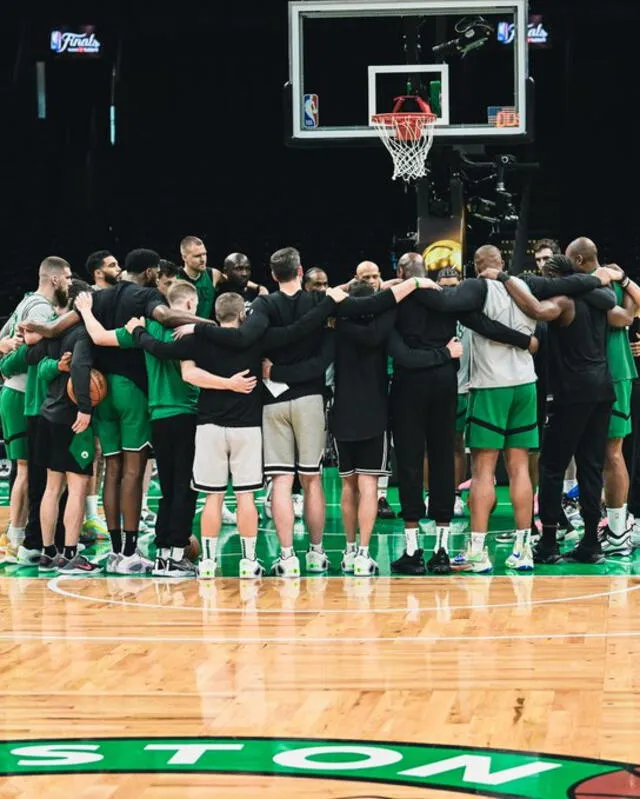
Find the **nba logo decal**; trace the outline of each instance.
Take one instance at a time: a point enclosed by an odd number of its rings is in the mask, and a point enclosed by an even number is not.
[[[319,124],[318,101],[318,94],[305,94],[303,106],[304,110],[304,117],[303,124],[304,128],[317,128]]]

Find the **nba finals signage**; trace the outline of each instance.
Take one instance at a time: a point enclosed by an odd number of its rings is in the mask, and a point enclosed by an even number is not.
[[[299,778],[313,778],[408,786],[415,789],[436,789],[466,794],[517,799],[579,799],[590,796],[636,797],[640,795],[640,770],[634,766],[612,762],[510,751],[367,741],[276,738],[100,738],[88,740],[39,740],[5,741],[0,744],[0,778],[13,776],[97,773],[170,773],[236,774]]]

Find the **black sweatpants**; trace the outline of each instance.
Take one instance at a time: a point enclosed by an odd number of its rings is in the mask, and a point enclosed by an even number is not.
[[[585,524],[585,539],[595,543],[600,516],[601,498],[603,482],[603,471],[612,402],[608,402],[559,404],[555,401],[550,409],[548,425],[545,431],[539,466],[540,477],[539,488],[539,515],[543,526],[550,526],[558,523],[564,517],[561,504],[564,474],[573,455],[575,456],[578,482],[580,487],[580,502],[581,514]]]
[[[152,436],[162,496],[160,501],[156,524],[156,548],[185,547],[189,542],[196,505],[197,493],[191,489],[191,483],[195,446],[196,416],[192,414],[182,414],[162,419],[152,421]]]
[[[439,523],[448,524],[452,518],[455,495],[454,457],[455,445],[455,427],[457,400],[457,375],[452,363],[428,370],[402,371],[394,375],[390,396],[391,421],[398,473],[399,493],[404,522],[416,522],[425,515],[423,495],[423,461],[426,447],[429,463],[429,517]]]
[[[27,417],[28,473],[28,520],[25,529],[25,538],[23,546],[27,549],[42,549],[43,544],[40,520],[40,508],[47,481],[47,468],[36,461],[36,444],[38,425],[41,417]],[[54,541],[59,552],[63,550],[65,537],[63,520],[68,494],[66,488],[60,499],[57,524]]]
[[[623,452],[629,475],[628,511],[636,517],[640,519],[640,380],[634,380],[632,385],[631,408],[632,431],[623,441]]]

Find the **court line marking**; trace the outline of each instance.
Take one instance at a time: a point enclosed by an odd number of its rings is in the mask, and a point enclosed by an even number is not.
[[[0,640],[20,641],[41,640],[86,642],[145,643],[189,643],[218,644],[222,643],[241,644],[263,644],[267,643],[284,644],[333,643],[337,644],[376,643],[386,642],[393,643],[405,642],[410,643],[431,643],[449,641],[515,641],[576,639],[631,638],[640,637],[640,630],[636,631],[590,633],[563,633],[481,636],[405,636],[355,637],[317,637],[300,635],[293,637],[277,637],[261,636],[251,637],[217,636],[213,637],[191,636],[146,636],[108,635],[91,636],[44,633],[29,633],[13,632],[0,634]]]
[[[187,606],[181,607],[154,603],[132,602],[121,600],[88,596],[63,589],[59,584],[63,580],[72,580],[76,579],[87,580],[87,578],[61,575],[47,582],[47,588],[55,593],[65,597],[93,603],[111,604],[130,607],[157,609],[167,609],[192,612],[201,612],[208,609],[204,606]],[[365,608],[317,609],[251,608],[251,613],[265,614],[269,615],[287,613],[295,615],[342,614],[364,613],[368,614],[409,613],[443,611],[441,606],[411,608],[406,606],[401,608]],[[640,590],[640,584],[610,591],[567,597],[559,597],[537,600],[529,600],[525,603],[529,606],[583,601],[629,593]],[[473,604],[448,606],[447,610],[508,608],[521,606],[522,602],[515,601],[510,603],[482,604]],[[247,612],[247,608],[216,608],[214,612],[226,614],[242,614]],[[172,585],[169,578],[161,579],[163,585]],[[150,582],[149,589],[156,584],[147,578],[142,578]],[[528,579],[525,575],[513,579]]]

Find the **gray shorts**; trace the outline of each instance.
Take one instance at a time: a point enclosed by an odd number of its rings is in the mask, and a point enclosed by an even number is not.
[[[260,427],[223,427],[213,424],[198,424],[196,430],[194,459],[191,486],[193,490],[209,493],[225,493],[231,476],[233,490],[237,493],[259,491],[263,486],[262,451],[262,433]]]
[[[264,463],[265,474],[270,475],[297,473],[305,475],[319,474],[326,440],[325,425],[324,403],[322,395],[311,395],[288,401],[266,405],[263,409]]]

